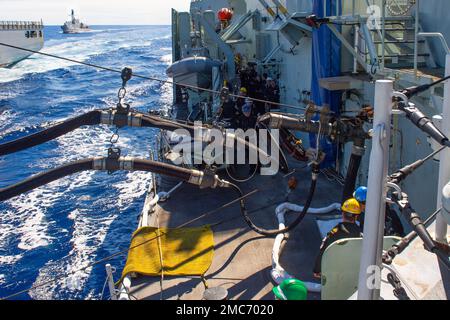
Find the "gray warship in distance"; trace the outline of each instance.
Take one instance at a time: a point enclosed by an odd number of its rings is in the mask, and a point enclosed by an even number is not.
[[[91,30],[88,25],[85,24],[75,17],[75,14],[73,8],[71,11],[71,18],[70,20],[65,22],[63,26],[61,26],[61,30],[62,29],[64,34],[74,34],[86,32],[92,31]]]
[[[151,151],[149,160],[120,157],[120,150],[110,149],[108,157],[80,161],[0,191],[0,201],[80,170],[141,170],[154,172],[144,206],[139,218],[138,231],[133,235],[125,268],[119,281],[112,265],[106,264],[105,286],[109,286],[110,300],[274,300],[274,287],[293,279],[302,280],[309,300],[405,300],[450,299],[449,247],[450,195],[450,82],[446,81],[450,75],[450,23],[446,18],[450,3],[445,0],[363,0],[343,1],[321,0],[192,0],[189,13],[172,10],[173,63],[166,72],[173,80],[173,104],[169,115],[136,113],[123,103],[124,91],[119,94],[120,101],[116,110],[96,111],[72,120],[66,130],[47,129],[46,136],[36,135],[32,141],[26,138],[0,146],[0,155],[19,151],[44,142],[82,125],[106,124],[119,127],[127,126],[160,128],[157,147]],[[205,131],[202,142],[211,142],[211,129],[219,129],[223,136],[237,141],[237,136],[226,131],[238,127],[233,114],[224,117],[225,104],[237,103],[240,98],[263,109],[250,127],[278,131],[280,140],[268,139],[279,148],[267,156],[272,158],[279,153],[279,173],[268,175],[259,174],[265,165],[241,165],[195,162],[202,154],[195,153],[186,159],[176,148],[182,139],[175,129],[184,129],[189,134],[200,128]],[[312,272],[323,239],[342,218],[340,208],[359,186],[368,186],[363,237],[341,239],[330,245],[322,256],[320,278]],[[279,89],[279,100],[258,95],[251,80],[259,77],[268,82],[274,81]],[[206,253],[211,260],[201,275],[184,270],[175,275],[173,271],[197,260]],[[170,238],[165,231],[184,232],[187,227],[213,231],[213,245],[198,234]],[[192,244],[203,249],[182,260]],[[150,242],[157,245],[153,256],[144,255]],[[132,75],[131,69],[123,69],[124,87]],[[148,232],[157,236],[150,239],[143,237]],[[248,142],[247,149],[259,148]],[[192,145],[198,137],[185,142]]]

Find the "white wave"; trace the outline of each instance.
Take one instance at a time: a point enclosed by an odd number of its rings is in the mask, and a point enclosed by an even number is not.
[[[95,37],[84,38],[70,37],[60,40],[51,40],[47,41],[42,52],[54,55],[58,55],[67,58],[83,62],[93,56],[109,52],[120,49],[145,46],[149,46],[153,43],[153,39],[134,39],[130,42],[130,37],[128,32],[122,32],[114,35],[114,41],[111,41],[111,35],[108,33],[100,33]],[[76,64],[77,63],[57,59],[36,54],[20,62],[11,69],[0,68],[0,83],[13,81],[22,78],[25,74],[34,73],[41,73],[61,68],[65,68]]]
[[[167,54],[163,56],[160,59],[160,61],[168,65],[170,65],[172,62],[172,54]]]
[[[63,258],[46,263],[39,271],[35,284],[40,283],[64,272],[72,272],[84,268],[94,261],[97,249],[103,245],[113,222],[119,217],[128,221],[127,226],[136,222],[136,215],[129,217],[120,216],[121,212],[128,209],[144,196],[151,181],[151,173],[131,172],[120,176],[124,180],[112,183],[110,187],[118,198],[97,200],[89,195],[81,195],[77,201],[87,201],[92,204],[89,209],[71,208],[69,218],[74,221],[70,252]],[[20,239],[19,248],[23,250],[30,250],[51,244],[55,239],[49,232],[54,222],[50,216],[51,208],[64,199],[70,193],[91,183],[98,173],[92,172],[83,172],[40,188],[7,202],[8,209],[3,214],[0,223],[0,248],[5,248],[9,236],[15,236]],[[49,155],[38,161],[34,161],[31,167],[42,169],[51,168],[72,161],[95,156],[105,156],[113,130],[105,126],[83,127],[56,140],[57,147],[48,151]],[[98,54],[119,48],[135,46],[150,45],[151,41],[144,39],[131,43],[127,42],[126,34],[119,36],[119,41],[106,44],[106,40],[78,39],[65,43],[58,40],[48,41],[46,51],[82,60],[89,58],[93,54]],[[84,287],[92,270],[88,269],[31,293],[32,298],[39,299],[57,298],[61,290],[72,292],[74,298],[87,298],[77,296]],[[56,61],[49,58],[35,56],[20,63],[17,69],[8,70],[16,73],[18,78],[29,72],[43,72],[66,66],[64,62]],[[130,152],[132,156],[146,157],[148,151],[142,146],[142,142],[134,138],[133,134],[120,132],[121,136],[116,146],[122,148],[124,154]],[[131,84],[128,88],[127,98],[131,100],[142,95],[149,88]],[[170,84],[166,84],[161,87],[161,100],[168,108],[172,99],[172,88]],[[21,254],[2,257],[0,263],[13,264],[22,258]],[[128,240],[129,235],[121,235],[111,240],[115,244],[122,244]],[[103,100],[106,106],[113,106],[117,103],[115,94]],[[8,124],[11,120],[12,112],[0,113],[0,122],[4,119]],[[87,106],[72,112],[77,115],[97,107]],[[117,246],[108,243],[106,248],[113,253],[117,250]],[[96,204],[103,213],[100,217],[94,214]],[[161,59],[170,64],[171,55],[167,55]],[[87,297],[94,297],[94,291],[90,290]],[[140,143],[139,148],[135,148],[134,143]],[[4,71],[0,69],[0,80]],[[128,239],[120,239],[120,236]]]
[[[60,194],[54,192],[54,190],[47,190],[37,189],[25,195],[20,196],[9,202],[13,210],[8,210],[4,216],[5,220],[15,222],[16,226],[12,232],[21,238],[17,248],[24,250],[30,250],[50,244],[53,238],[47,233],[50,221],[47,221],[45,214],[48,208],[53,206]]]
[[[8,264],[10,265],[15,263],[21,259],[22,257],[22,255],[16,255],[12,256],[0,256],[0,265],[4,264]],[[0,282],[1,284],[1,279]],[[1,274],[0,276],[1,278]]]
[[[113,186],[118,192],[118,204],[120,208],[125,208],[133,203],[137,199],[145,195],[148,189],[149,185],[151,181],[152,173],[136,172],[127,173],[126,180],[115,184]]]
[[[103,242],[111,224],[114,221],[115,215],[111,215],[105,218],[98,218],[89,210],[74,209],[68,217],[74,221],[73,235],[70,243],[72,248],[68,255],[57,261],[50,261],[43,267],[39,270],[39,274],[35,281],[35,284],[43,283],[56,275],[69,274],[69,276],[47,285],[37,290],[30,293],[32,299],[58,299],[59,291],[67,292],[75,294],[81,290],[89,277],[92,268],[87,266],[92,263],[95,252]]]
[[[0,110],[0,138],[4,137],[5,136],[11,132],[16,131],[20,129],[20,126],[14,125],[11,126],[11,122],[12,124],[16,114],[12,109],[7,109],[3,111]],[[8,129],[4,128],[9,125],[11,127]]]
[[[107,206],[114,204],[114,208],[108,216],[99,218],[94,215],[90,209],[76,209],[69,214],[68,218],[74,221],[73,232],[71,242],[72,250],[63,258],[57,261],[50,261],[44,267],[39,270],[39,274],[34,284],[38,284],[46,281],[56,274],[70,274],[69,276],[57,281],[31,293],[32,298],[37,299],[58,299],[58,292],[70,293],[72,297],[77,298],[80,292],[85,287],[86,282],[89,278],[92,271],[91,263],[95,260],[97,248],[101,247],[104,243],[106,235],[110,232],[110,226],[118,217],[122,212],[128,209],[136,199],[145,195],[151,175],[146,173],[136,172],[126,174],[125,180],[114,184],[113,188],[117,190],[118,196],[118,201],[111,200],[110,204],[104,204]],[[110,246],[111,253],[118,252],[116,246]],[[92,290],[88,293],[88,297],[95,298]]]
[[[47,217],[47,212],[51,210],[54,205],[61,201],[65,194],[73,190],[89,184],[94,174],[93,172],[83,172],[83,173],[57,181],[8,201],[11,208],[5,212],[0,227],[3,231],[0,235],[0,246],[4,248],[5,242],[7,237],[13,235],[20,237],[18,248],[26,251],[47,246],[56,238],[49,233],[48,229],[54,222]]]
[[[90,275],[92,268],[90,265],[93,261],[98,247],[102,245],[112,222],[113,222],[117,215],[112,214],[104,218],[98,218],[93,214],[91,210],[83,210],[75,209],[69,216],[74,222],[72,238],[70,242],[72,248],[68,255],[57,261],[49,261],[44,267],[39,270],[39,274],[35,281],[35,284],[43,283],[55,275],[67,274],[68,276],[30,293],[31,297],[35,299],[58,299],[59,292],[71,293],[71,295],[77,297],[77,295],[83,288]]]
[[[172,104],[173,98],[173,88],[171,84],[167,83],[166,83],[161,87],[160,100],[160,101],[163,105],[163,111],[168,111]]]

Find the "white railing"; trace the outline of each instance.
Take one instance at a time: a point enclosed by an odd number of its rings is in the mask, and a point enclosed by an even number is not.
[[[0,21],[0,30],[22,30],[34,29],[42,30],[44,26],[42,21]]]

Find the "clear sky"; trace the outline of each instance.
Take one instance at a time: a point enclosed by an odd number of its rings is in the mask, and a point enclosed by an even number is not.
[[[77,16],[84,22],[91,25],[120,25],[155,24],[170,24],[171,18],[171,7],[181,11],[189,10],[190,0],[0,0],[0,20],[38,20],[42,19],[46,25],[61,25],[67,20],[70,13],[70,9],[73,8]]]

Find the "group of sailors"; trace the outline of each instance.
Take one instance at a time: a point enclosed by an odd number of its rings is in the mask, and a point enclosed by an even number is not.
[[[220,111],[219,111],[221,120],[225,120],[229,122],[232,128],[247,130],[255,127],[257,118],[273,110],[279,109],[280,95],[280,91],[277,82],[266,74],[259,75],[254,66],[251,64],[248,68],[242,69],[238,72],[240,88],[239,93],[239,98],[235,99],[228,97],[223,103]],[[252,98],[257,100],[252,100]]]

